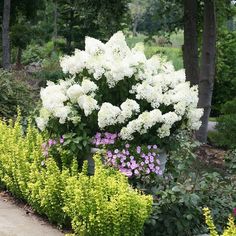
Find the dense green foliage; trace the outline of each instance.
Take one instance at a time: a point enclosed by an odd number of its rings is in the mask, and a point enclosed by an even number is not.
[[[177,138],[182,141],[176,143],[176,149],[170,153],[170,157],[164,179],[159,180],[158,185],[148,189],[155,197],[153,213],[145,229],[146,235],[161,236],[173,235],[188,236],[207,232],[202,214],[202,207],[209,206],[212,210],[215,220],[216,226],[219,231],[222,231],[229,213],[231,213],[236,201],[236,194],[234,190],[236,186],[236,183],[232,174],[232,165],[228,165],[224,174],[210,167],[206,167],[205,164],[200,162],[192,151],[197,146],[184,135],[179,135]],[[171,145],[175,146],[174,141]]]
[[[236,32],[223,31],[219,34],[218,38],[217,47],[217,57],[216,78],[214,88],[212,104],[213,105],[212,116],[218,116],[221,112],[221,106],[228,101],[234,99],[236,92],[236,39]]]
[[[226,102],[222,107],[222,115],[220,115],[218,119],[217,118],[218,123],[216,127],[217,131],[212,133],[210,137],[215,144],[222,147],[227,148],[235,149],[236,147],[236,97],[234,100]]]
[[[42,147],[43,139],[41,134],[35,129],[29,126],[25,136],[22,135],[22,128],[18,121],[13,125],[11,121],[9,125],[4,122],[0,121],[0,163],[1,167],[0,172],[0,180],[11,193],[31,204],[34,209],[41,214],[46,215],[50,221],[54,222],[60,225],[66,225],[71,222],[76,235],[95,235],[94,232],[98,235],[118,235],[140,235],[144,223],[150,212],[152,203],[152,197],[143,195],[130,187],[126,177],[114,170],[102,166],[99,155],[97,158],[95,175],[91,177],[87,176],[85,164],[83,171],[78,174],[76,161],[72,163],[71,168],[65,168],[61,172],[54,160],[50,157],[46,158],[42,155]]]
[[[17,109],[18,105],[22,110],[22,113],[25,115],[29,113],[30,109],[32,109],[33,99],[33,94],[31,90],[32,90],[26,82],[24,78],[22,78],[22,75],[1,70],[0,71],[0,117],[9,118],[13,117],[17,113]]]

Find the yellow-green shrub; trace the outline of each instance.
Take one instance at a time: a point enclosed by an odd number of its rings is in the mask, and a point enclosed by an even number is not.
[[[110,235],[116,236],[125,235],[140,235],[145,221],[151,210],[152,202],[152,198],[141,194],[130,187],[128,183],[127,178],[120,173],[112,169],[104,167],[100,161],[101,157],[96,157],[96,168],[94,176],[88,177],[86,173],[87,167],[86,163],[82,173],[76,173],[75,169],[77,169],[76,162],[72,165],[71,170],[64,168],[61,172],[53,158],[48,157],[46,161],[44,156],[43,158],[41,147],[43,139],[39,132],[31,126],[29,126],[24,136],[19,117],[13,125],[13,122],[7,123],[0,120],[0,182],[12,193],[16,196],[28,202],[38,213],[46,215],[51,221],[61,225],[66,225],[70,221],[76,235]]]
[[[211,236],[219,236],[219,235],[216,230],[216,228],[213,221],[209,208],[205,208],[203,209],[206,223],[208,226],[210,233]],[[233,216],[229,216],[229,221],[228,219],[227,227],[224,231],[222,235],[223,236],[235,236],[236,234],[236,225],[235,225]]]
[[[120,173],[110,168],[104,168],[100,160],[101,158],[98,154],[95,158],[96,167],[94,176],[90,177],[86,175],[87,165],[85,164],[81,173],[76,178],[76,176],[69,178],[64,197],[65,205],[64,210],[72,218],[72,227],[77,235],[116,236],[124,235],[125,236],[140,235],[142,231],[144,223],[150,213],[152,204],[152,197],[142,195],[130,187],[126,177]]]

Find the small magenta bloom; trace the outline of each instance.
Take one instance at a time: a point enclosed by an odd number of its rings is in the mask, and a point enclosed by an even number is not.
[[[125,144],[125,147],[128,149],[130,146],[130,144]]]
[[[127,176],[127,177],[131,177],[132,175],[132,171],[128,169],[124,168],[120,168],[120,172],[121,172]]]
[[[62,136],[60,139],[60,144],[63,144],[64,142],[64,138]]]
[[[139,145],[136,149],[137,153],[140,154],[141,152],[141,147]]]
[[[236,217],[236,208],[234,208],[233,211],[234,216]]]
[[[53,144],[53,140],[51,139],[49,139],[48,142],[49,147],[51,147]]]

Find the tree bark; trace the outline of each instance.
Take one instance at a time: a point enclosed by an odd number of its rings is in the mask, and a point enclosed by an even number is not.
[[[139,20],[138,16],[137,15],[134,19],[133,24],[133,30],[132,28],[133,37],[137,36],[137,28]]]
[[[199,80],[199,66],[198,47],[197,26],[197,0],[184,0],[184,40],[183,53],[184,65],[186,76],[186,81],[190,81],[191,85],[194,85],[198,84]]]
[[[7,69],[6,70],[10,69],[10,43],[9,34],[10,16],[10,10],[11,0],[4,0],[3,18],[2,29],[2,48],[3,52],[2,57],[2,63],[3,69]]]
[[[58,26],[57,28],[58,24],[58,5],[57,1],[54,1],[53,4],[53,13],[54,17],[53,28],[53,39],[56,39],[58,35]]]
[[[203,40],[202,53],[200,70],[199,87],[199,101],[198,106],[204,109],[204,113],[202,119],[201,117],[202,124],[199,130],[197,131],[196,136],[199,141],[205,143],[207,140],[207,133],[208,121],[211,109],[211,104],[215,72],[215,65],[216,43],[216,25],[215,0],[204,0],[204,11]]]

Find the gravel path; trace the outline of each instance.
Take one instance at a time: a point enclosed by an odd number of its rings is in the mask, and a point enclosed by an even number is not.
[[[32,214],[26,214],[26,211],[22,208],[9,201],[0,195],[0,236],[61,236],[65,235],[58,230],[42,220]]]

